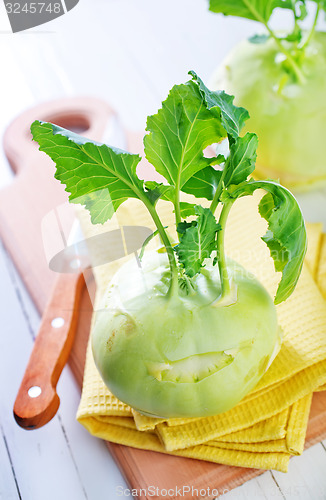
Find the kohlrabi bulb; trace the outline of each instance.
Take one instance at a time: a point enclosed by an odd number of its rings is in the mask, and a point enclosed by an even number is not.
[[[288,67],[284,55],[279,53],[275,42],[271,39],[264,43],[256,44],[246,41],[239,44],[230,54],[212,78],[211,86],[216,89],[223,89],[227,92],[235,95],[235,103],[248,109],[251,118],[247,123],[248,130],[254,130],[259,137],[258,156],[255,175],[277,179],[287,187],[305,190],[314,185],[326,184],[326,142],[325,138],[326,124],[326,33],[317,32],[297,62],[306,81],[302,83],[295,81]]]
[[[236,289],[235,303],[221,305],[216,299],[220,296],[221,289],[218,266],[212,266],[212,259],[205,265],[205,274],[198,274],[195,281],[196,293],[167,296],[169,269],[166,253],[147,252],[142,262],[142,268],[138,267],[135,258],[122,266],[111,282],[104,297],[101,309],[96,314],[96,320],[92,335],[92,346],[95,363],[106,385],[117,398],[144,414],[156,417],[198,417],[214,415],[228,410],[234,406],[251,390],[255,387],[279,351],[281,338],[274,303],[269,294],[253,275],[233,261],[228,260],[228,269]]]

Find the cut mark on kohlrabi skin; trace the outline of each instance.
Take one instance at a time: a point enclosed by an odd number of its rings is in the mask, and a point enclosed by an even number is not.
[[[237,350],[233,349],[229,351],[214,352],[194,355],[173,362],[160,363],[151,362],[147,363],[148,372],[159,381],[166,381],[178,383],[196,383],[212,375],[233,362],[236,354]]]
[[[154,377],[159,381],[168,381],[178,383],[196,383],[214,374],[227,366],[233,362],[237,354],[243,349],[252,347],[256,339],[252,338],[242,342],[236,347],[230,348],[223,351],[205,353],[192,355],[176,361],[167,361],[166,363],[154,362],[150,362],[146,363],[148,373]]]
[[[234,361],[234,356],[231,354],[226,354],[223,350],[222,352],[208,353],[193,355],[173,362],[161,363],[157,363],[153,362],[147,363],[147,367],[149,374],[155,377],[159,381],[166,381],[178,383],[196,383],[206,378],[220,370]]]

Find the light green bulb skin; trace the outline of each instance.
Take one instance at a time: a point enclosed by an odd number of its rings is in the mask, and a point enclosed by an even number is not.
[[[257,133],[259,140],[256,172],[260,177],[279,178],[282,184],[297,190],[305,190],[314,185],[326,185],[326,142],[325,138],[326,124],[326,33],[317,32],[307,48],[299,65],[305,78],[305,83],[295,83],[285,70],[281,55],[272,39],[263,44],[255,44],[245,41],[236,46],[213,77],[211,85],[216,89],[223,89],[227,92],[235,95],[235,103],[248,109],[251,118],[247,123],[247,129]]]
[[[104,297],[102,307],[96,314],[95,325],[92,334],[92,348],[95,362],[105,384],[116,397],[143,414],[162,418],[181,417],[198,417],[214,415],[228,410],[237,404],[258,382],[279,350],[281,342],[275,307],[271,298],[264,288],[254,277],[233,261],[229,261],[228,268],[237,291],[235,303],[223,307],[215,300],[220,294],[218,266],[213,266],[211,260],[206,263],[205,275],[199,274],[196,280],[196,292],[192,295],[180,293],[176,296],[165,296],[170,275],[166,255],[148,251],[143,261],[141,270],[133,260],[122,266],[111,282]]]

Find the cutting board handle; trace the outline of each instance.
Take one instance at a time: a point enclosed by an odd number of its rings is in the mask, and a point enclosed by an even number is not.
[[[4,135],[3,143],[6,155],[13,170],[18,173],[28,164],[38,148],[37,143],[33,142],[30,127],[34,120],[49,121],[64,128],[67,128],[95,140],[102,136],[108,120],[114,113],[108,104],[99,99],[87,97],[78,97],[76,98],[64,98],[44,103],[29,109],[20,115],[9,125]]]
[[[14,407],[14,416],[18,424],[25,429],[33,429],[41,427],[50,421],[56,413],[59,406],[60,400],[56,390],[57,383],[68,358],[73,342],[78,321],[78,307],[83,286],[85,281],[83,272],[74,274],[59,274],[55,282],[53,293],[44,313],[39,331],[20,387],[17,395]]]

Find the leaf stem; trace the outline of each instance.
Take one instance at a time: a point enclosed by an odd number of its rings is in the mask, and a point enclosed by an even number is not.
[[[266,21],[262,20],[262,21],[269,33],[272,38],[273,38],[279,49],[286,57],[291,66],[294,73],[298,81],[303,85],[306,81],[305,77],[291,54],[284,46],[280,41],[273,31],[271,29]]]
[[[227,161],[229,160],[226,160],[222,173],[221,177],[218,184],[212,201],[210,207],[211,212],[214,214],[216,210],[217,206],[219,202],[219,199],[223,189],[223,184],[226,173],[228,168],[227,165]]]
[[[171,277],[170,285],[167,296],[170,296],[176,294],[178,289],[178,268],[176,263],[175,254],[172,246],[168,236],[161,221],[155,208],[145,196],[142,200],[145,204],[156,226],[163,243],[166,249],[167,254],[169,262]]]
[[[228,216],[234,200],[230,200],[224,204],[220,215],[219,222],[221,228],[217,235],[217,254],[218,264],[220,276],[222,291],[221,298],[223,298],[231,292],[231,286],[230,279],[228,275],[224,245],[225,229],[226,221]]]
[[[179,186],[176,185],[175,188],[175,201],[174,203],[175,213],[176,227],[178,227],[178,225],[181,221],[181,217],[180,200],[180,190]]]
[[[298,65],[291,54],[284,46],[269,26],[268,23],[260,14],[255,8],[250,1],[244,0],[245,4],[249,10],[255,17],[258,21],[262,23],[266,28],[271,37],[273,38],[277,45],[280,51],[285,55],[289,62],[292,67],[294,73],[296,77],[300,83],[304,84],[306,80]]]
[[[300,29],[298,22],[298,19],[296,9],[296,0],[291,0],[291,5],[294,17],[294,32],[297,32],[298,29]]]
[[[309,44],[315,32],[316,27],[319,15],[320,9],[320,3],[318,3],[314,20],[312,27],[305,41],[301,47],[298,47],[302,50],[304,50]]]
[[[195,294],[195,290],[193,285],[192,284],[191,280],[189,278],[185,273],[184,276],[184,277],[187,284],[188,289],[188,293],[191,295],[194,295]]]

